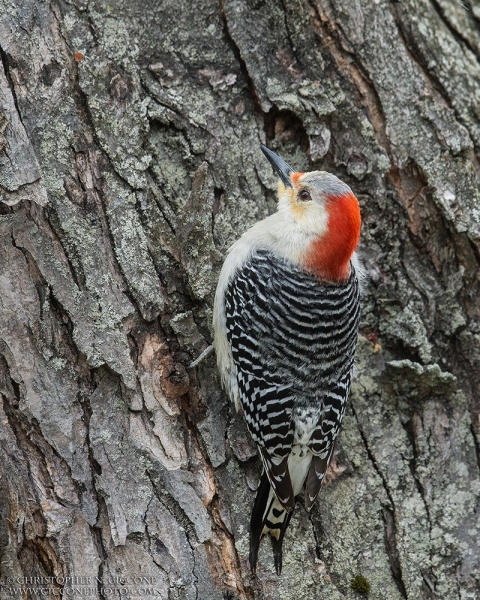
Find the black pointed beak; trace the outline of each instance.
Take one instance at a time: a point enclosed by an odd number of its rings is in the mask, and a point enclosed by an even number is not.
[[[290,174],[295,172],[285,161],[272,151],[262,144],[260,147],[264,154],[271,164],[275,173],[279,176],[285,186],[293,188],[293,186],[290,178]]]

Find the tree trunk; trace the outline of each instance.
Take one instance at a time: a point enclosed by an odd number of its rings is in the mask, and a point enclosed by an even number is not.
[[[0,286],[1,508],[0,537],[2,598],[25,599],[47,594],[103,600],[152,596],[168,599],[357,599],[358,574],[370,582],[370,599],[480,599],[479,424],[480,400],[480,197],[478,185],[480,137],[480,10],[475,0],[175,0],[49,0],[0,0]],[[335,173],[352,187],[361,204],[363,224],[360,254],[366,268],[356,380],[327,484],[310,515],[298,505],[284,543],[284,570],[276,577],[269,543],[262,542],[257,576],[248,568],[248,525],[261,465],[244,424],[220,388],[214,353],[193,369],[188,366],[212,342],[211,317],[216,278],[228,247],[246,228],[275,210],[275,178],[258,147],[264,142],[298,170],[322,169]]]

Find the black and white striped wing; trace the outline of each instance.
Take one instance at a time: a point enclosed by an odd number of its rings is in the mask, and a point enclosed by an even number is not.
[[[260,447],[267,474],[281,502],[288,496],[288,505],[293,503],[290,479],[286,463],[293,444],[295,427],[301,428],[303,415],[307,421],[310,414],[323,406],[326,419],[319,418],[317,430],[312,438],[311,450],[315,454],[328,454],[338,430],[343,413],[349,386],[358,327],[358,282],[354,273],[346,285],[322,284],[312,275],[265,250],[259,250],[238,271],[228,285],[225,295],[227,335],[236,369],[238,387],[247,425],[254,440]]]
[[[227,337],[230,344],[236,369],[237,382],[245,419],[252,438],[261,449],[261,455],[269,478],[279,497],[287,503],[293,502],[290,480],[286,464],[293,440],[292,412],[294,404],[294,395],[288,382],[284,381],[278,371],[277,364],[278,359],[273,356],[271,344],[274,324],[271,317],[275,302],[275,296],[271,284],[274,273],[274,262],[269,260],[260,260],[256,257],[246,263],[229,284],[225,296]],[[288,481],[281,485],[284,477],[288,477]],[[274,478],[272,471],[276,471],[277,482]]]

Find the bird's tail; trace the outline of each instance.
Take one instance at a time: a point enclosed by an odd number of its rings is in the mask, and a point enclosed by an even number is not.
[[[264,472],[258,489],[251,517],[250,528],[250,552],[249,559],[252,572],[255,572],[256,568],[259,545],[261,540],[267,533],[271,536],[276,571],[279,576],[282,569],[282,544],[285,533],[294,510],[287,511],[284,507],[278,500],[271,486],[266,473]]]

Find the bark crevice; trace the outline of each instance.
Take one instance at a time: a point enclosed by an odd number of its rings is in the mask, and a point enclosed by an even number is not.
[[[386,479],[379,466],[371,449],[352,403],[352,412],[355,418],[359,433],[370,461],[375,471],[380,478],[388,499],[390,506],[383,506],[382,512],[384,527],[385,545],[393,578],[398,589],[403,598],[407,599],[408,597],[402,574],[402,569],[396,542],[396,533],[395,504],[392,494]]]

